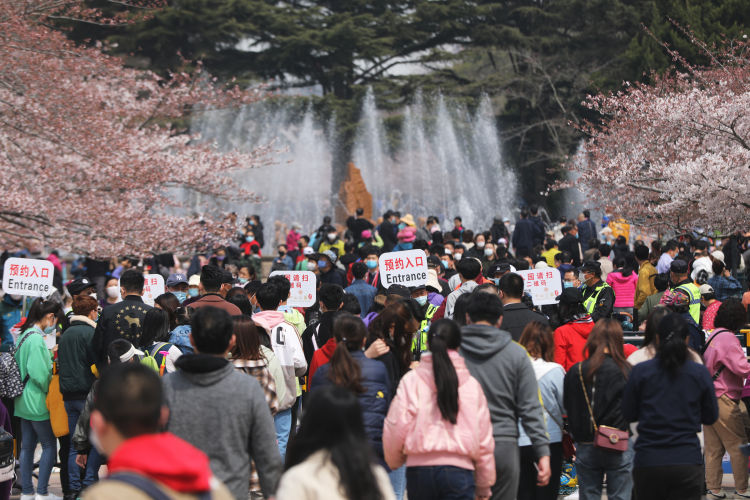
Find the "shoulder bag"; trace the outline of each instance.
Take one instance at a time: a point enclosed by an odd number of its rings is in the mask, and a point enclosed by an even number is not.
[[[602,425],[597,426],[594,416],[592,406],[590,402],[582,374],[582,363],[579,363],[579,367],[578,372],[587,406],[589,411],[590,417],[594,430],[594,446],[611,451],[622,452],[626,451],[628,447],[628,442],[629,436],[628,431],[621,430],[617,428]]]

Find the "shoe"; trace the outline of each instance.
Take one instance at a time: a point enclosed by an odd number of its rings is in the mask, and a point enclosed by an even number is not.
[[[710,490],[707,490],[706,495],[707,499],[726,499],[727,497],[726,493],[722,492],[719,494],[714,493]]]
[[[63,499],[64,500],[77,500],[80,496],[80,492],[70,492],[72,493],[64,494]]]
[[[735,497],[743,498],[747,498],[750,499],[750,491],[747,491],[746,489],[745,493],[739,493],[736,489],[734,493]]]
[[[53,494],[41,495],[37,494],[35,498],[35,500],[64,500],[63,497],[58,496]]]
[[[577,489],[576,491],[569,495],[564,497],[564,500],[578,500],[579,498],[579,493]]]
[[[35,500],[36,496],[35,494],[22,494],[20,498],[20,500]]]

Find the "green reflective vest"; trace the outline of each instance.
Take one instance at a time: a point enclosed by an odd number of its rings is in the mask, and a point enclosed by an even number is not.
[[[419,354],[427,350],[427,336],[431,321],[432,318],[439,308],[439,307],[430,303],[426,311],[424,320],[421,322],[420,329],[417,336],[416,335],[412,342],[412,353]]]
[[[689,298],[689,313],[695,322],[700,325],[700,288],[692,282],[679,285],[671,290],[680,290],[686,293]]]
[[[602,290],[610,287],[607,283],[602,281],[594,289],[594,293],[588,298],[584,300],[583,304],[588,314],[592,314],[595,308],[598,301],[599,296]]]

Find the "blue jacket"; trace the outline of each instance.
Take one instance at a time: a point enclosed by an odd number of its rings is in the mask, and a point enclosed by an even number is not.
[[[582,249],[584,251],[588,250],[588,244],[590,240],[594,239],[597,235],[596,226],[594,222],[589,219],[585,219],[577,224],[578,234]]]
[[[351,285],[345,288],[345,292],[355,296],[360,304],[361,312],[360,316],[364,319],[372,305],[377,292],[376,288],[368,284],[363,280],[354,280]]]
[[[20,322],[22,309],[22,301],[16,301],[11,298],[9,294],[5,294],[0,304],[0,351],[5,352],[9,352],[10,346],[14,344],[13,336],[10,331],[13,326]]]
[[[361,368],[363,384],[367,392],[359,395],[359,401],[362,408],[365,431],[375,454],[381,464],[387,468],[384,457],[382,438],[384,421],[388,411],[393,395],[390,389],[390,380],[385,366],[382,362],[367,358],[362,351],[350,351],[351,356],[359,363]],[[313,391],[333,383],[328,377],[330,364],[324,364],[315,372],[311,386]]]
[[[173,344],[181,350],[183,354],[190,354],[195,352],[189,338],[191,331],[191,325],[179,325],[170,332],[169,343]]]

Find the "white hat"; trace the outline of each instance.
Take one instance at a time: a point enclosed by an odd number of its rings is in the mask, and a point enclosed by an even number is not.
[[[195,274],[189,277],[188,284],[190,286],[198,286],[200,283],[200,276],[197,274]]]
[[[303,255],[307,256],[311,255],[315,253],[314,249],[312,247],[306,246],[308,247],[304,247],[303,251]]]
[[[434,269],[428,269],[427,276],[426,286],[431,287],[439,293],[442,289],[439,282],[436,270]]]
[[[536,263],[534,267],[536,269],[545,269],[551,267],[544,261],[540,261]]]
[[[131,360],[135,355],[142,356],[144,356],[144,352],[138,349],[136,349],[131,343],[130,349],[126,352],[120,356],[120,362],[127,362]]]
[[[711,255],[714,260],[718,260],[719,261],[723,264],[725,264],[725,257],[723,252],[719,250],[717,250],[711,253]]]
[[[714,294],[714,290],[713,287],[707,284],[703,284],[699,287],[700,295]]]

